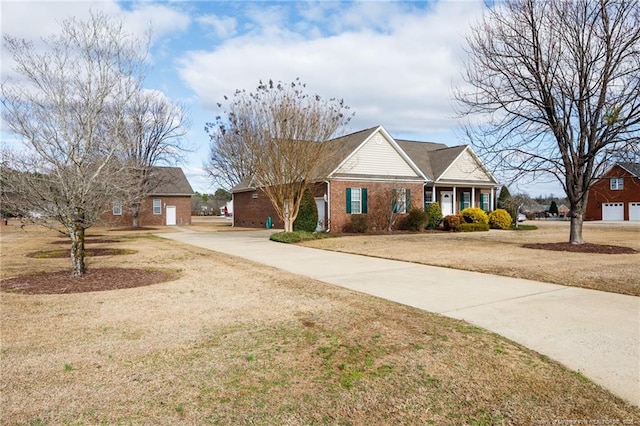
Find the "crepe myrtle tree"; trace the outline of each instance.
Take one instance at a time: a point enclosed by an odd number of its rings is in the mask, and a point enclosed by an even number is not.
[[[488,7],[468,38],[467,61],[463,76],[466,84],[458,89],[456,95],[461,115],[467,118],[467,134],[484,159],[496,169],[513,178],[528,176],[537,180],[544,175],[555,177],[564,188],[570,207],[570,243],[584,244],[582,228],[589,187],[620,153],[637,150],[640,134],[640,5],[638,1],[615,0],[506,0]]]
[[[324,177],[326,163],[332,154],[325,142],[336,136],[350,120],[349,108],[342,100],[334,99],[325,100],[318,95],[309,93],[303,83],[298,78],[290,83],[268,81],[264,84],[262,80],[254,91],[237,90],[231,98],[225,97],[225,103],[218,106],[224,110],[208,128],[211,138],[211,152],[219,156],[218,160],[227,164],[235,182],[248,178],[267,195],[278,216],[284,223],[286,232],[292,232],[303,195],[313,182],[321,181]]]
[[[3,36],[4,47],[14,60],[14,77],[3,79],[1,88],[2,116],[7,130],[14,134],[22,144],[21,148],[3,152],[2,182],[9,187],[3,192],[3,204],[11,203],[13,212],[38,223],[58,230],[70,238],[72,275],[79,276],[86,272],[84,257],[85,231],[97,221],[123,184],[127,166],[121,159],[122,147],[118,141],[123,128],[126,107],[135,94],[139,92],[149,40],[135,37],[124,30],[121,22],[112,19],[101,13],[92,13],[88,19],[69,18],[62,22],[60,32],[43,39],[39,45],[7,35]]]

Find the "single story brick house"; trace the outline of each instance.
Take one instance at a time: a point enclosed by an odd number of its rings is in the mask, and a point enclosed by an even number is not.
[[[139,226],[184,225],[191,225],[191,197],[194,192],[183,171],[180,167],[153,167],[150,176],[152,189],[147,197],[143,200],[139,214]],[[103,216],[103,222],[111,226],[121,226],[125,227],[132,226],[133,219],[130,211],[124,203],[119,200],[113,200],[110,211]]]
[[[626,162],[621,162],[613,165],[590,187],[585,214],[585,220],[626,221],[640,221],[640,163]]]
[[[394,139],[381,125],[325,142],[331,145],[332,160],[323,174],[327,178],[313,185],[312,190],[318,210],[318,231],[341,232],[350,221],[353,214],[369,214],[376,203],[376,197],[388,190],[399,191],[403,200],[400,213],[404,213],[413,207],[425,208],[433,201],[439,202],[444,215],[454,214],[467,207],[479,207],[487,211],[494,211],[496,190],[500,185],[468,145],[449,147],[445,144]],[[280,228],[284,226],[277,216],[267,196],[248,179],[233,187],[233,225],[243,227],[265,227],[268,216],[272,219],[274,227]]]

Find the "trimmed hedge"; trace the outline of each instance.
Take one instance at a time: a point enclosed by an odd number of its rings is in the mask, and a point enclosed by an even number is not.
[[[297,242],[335,237],[336,235],[326,233],[318,232],[311,233],[305,231],[283,232],[285,231],[276,233],[270,235],[270,240],[283,243],[297,243]]]
[[[481,209],[476,207],[470,207],[462,210],[460,213],[465,219],[466,223],[474,223],[489,224],[489,218],[487,214]]]
[[[511,215],[504,209],[497,209],[489,214],[489,224],[491,228],[496,229],[501,229],[505,230],[511,228],[512,219]]]
[[[513,224],[510,228],[512,230],[519,231],[523,231],[536,230],[539,228],[535,225],[523,224],[519,224],[516,228]]]
[[[489,231],[490,227],[489,224],[479,223],[461,223],[456,229],[456,231],[461,232],[472,232]]]

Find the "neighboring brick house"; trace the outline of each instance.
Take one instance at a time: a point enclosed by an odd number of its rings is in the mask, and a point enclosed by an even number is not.
[[[414,207],[424,208],[433,201],[439,201],[444,215],[456,213],[466,207],[480,207],[487,211],[494,210],[496,190],[500,185],[486,169],[469,146],[448,147],[443,144],[401,140],[394,140],[382,126],[361,131],[325,142],[331,145],[332,162],[322,174],[328,177],[312,187],[318,210],[319,218],[317,230],[340,232],[351,220],[352,214],[371,214],[381,194],[396,191],[402,200],[399,210],[403,213]],[[267,196],[248,179],[232,189],[234,210],[233,226],[250,227],[265,227],[269,216],[275,228],[282,228],[283,224],[278,218]]]
[[[587,202],[587,206],[585,214],[585,220],[626,221],[640,221],[640,163],[622,162],[614,165],[609,169],[590,187]]]
[[[151,190],[148,196],[143,200],[139,214],[139,226],[184,225],[191,225],[191,198],[193,191],[182,169],[178,167],[154,167],[151,172]],[[133,219],[129,209],[119,200],[113,200],[110,212],[103,216],[103,222],[112,226],[132,226]]]

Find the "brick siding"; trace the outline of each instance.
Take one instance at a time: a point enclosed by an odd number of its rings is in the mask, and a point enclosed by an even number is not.
[[[139,216],[139,226],[164,226],[166,223],[166,206],[176,206],[176,225],[191,225],[191,196],[152,196],[145,199],[141,206]],[[133,221],[132,216],[125,205],[122,210],[122,215],[113,215],[111,208],[103,215],[101,221],[104,225],[128,227],[132,225]],[[161,199],[161,210],[160,214],[153,214],[153,199]]]
[[[585,220],[602,220],[602,203],[624,203],[624,220],[629,220],[629,202],[640,202],[640,179],[634,176],[624,169],[616,165],[590,187],[585,214]],[[618,178],[623,178],[623,190],[610,190],[610,178]]]
[[[384,190],[397,189],[410,189],[410,199],[411,207],[417,207],[422,208],[424,203],[423,184],[418,183],[385,182],[357,181],[332,181],[330,185],[331,202],[330,203],[330,231],[335,233],[340,232],[351,222],[351,214],[347,214],[346,203],[346,188],[367,188],[367,194],[368,214],[372,213],[371,206],[375,205],[377,196]]]

